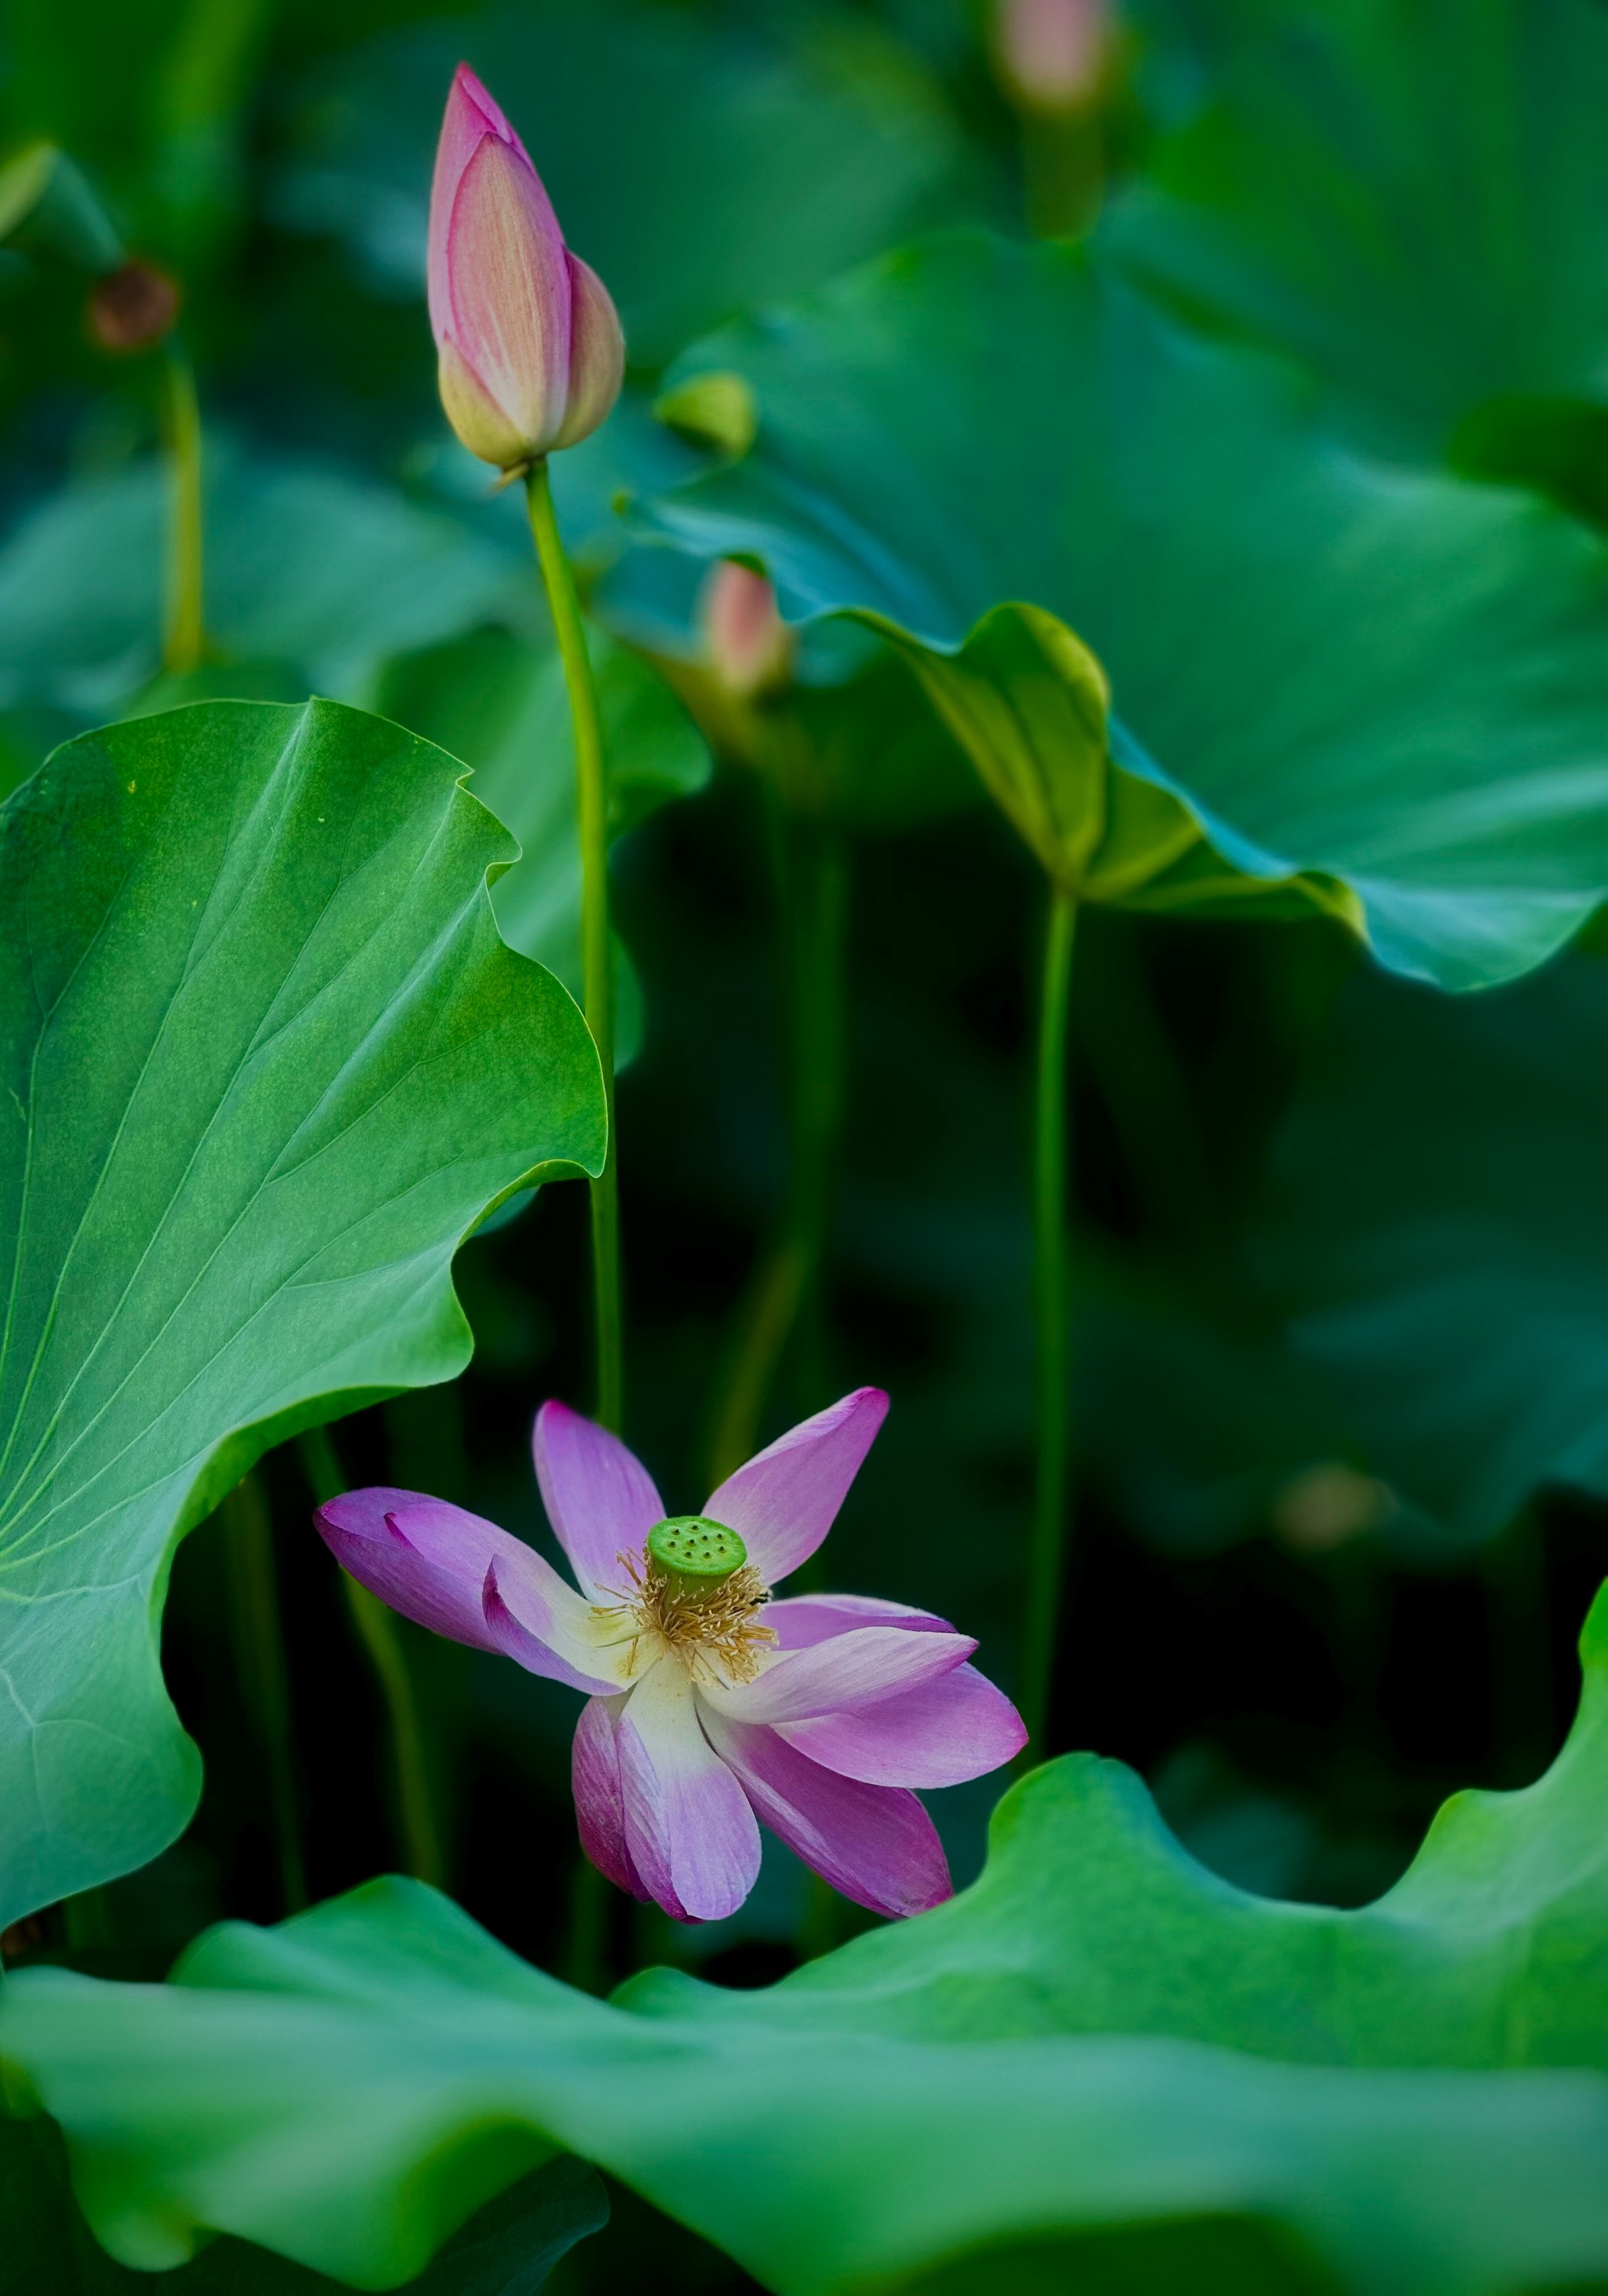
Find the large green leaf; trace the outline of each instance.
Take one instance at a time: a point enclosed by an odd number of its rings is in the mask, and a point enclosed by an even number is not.
[[[408,2284],[408,2296],[538,2296],[553,2267],[578,2241],[600,2229],[608,2218],[608,2200],[594,2170],[569,2156],[560,2156],[499,2195],[457,2232],[421,2276]],[[151,2283],[110,2258],[90,2235],[72,2195],[59,2135],[47,2122],[0,2117],[0,2221],[5,2227],[7,2262],[28,2296],[151,2296]],[[163,2296],[333,2296],[340,2284],[270,2252],[226,2237],[210,2243],[162,2285]]]
[[[199,1941],[168,1987],[113,1986],[51,1970],[18,1977],[0,2008],[0,2051],[20,2103],[37,2099],[65,2128],[85,2209],[116,2254],[152,2267],[180,2259],[203,2227],[236,2231],[370,2287],[399,2278],[476,2202],[542,2146],[562,2142],[597,2160],[723,2246],[782,2296],[855,2291],[1058,2288],[1169,2296],[1182,2287],[1260,2296],[1489,2296],[1608,2283],[1608,1849],[1600,1819],[1608,1770],[1608,1597],[1587,1628],[1585,1699],[1569,1745],[1549,1775],[1523,1794],[1462,1794],[1442,1809],[1413,1868],[1377,1905],[1350,1914],[1248,1897],[1195,1866],[1164,1830],[1142,1784],[1120,1765],[1068,1757],[1028,1778],[1000,1806],[983,1879],[946,1908],[870,1934],[767,1991],[726,1993],[661,1971],[636,1980],[609,2006],[522,1965],[447,1902],[414,1884],[380,1882],[272,1931],[228,1924]]]
[[[334,464],[255,453],[220,440],[207,450],[205,599],[209,640],[222,656],[246,663],[283,662],[314,689],[351,696],[391,653],[451,637],[489,618],[522,611],[534,594],[528,558],[513,561],[444,514],[418,508],[390,487]],[[0,550],[0,707],[35,701],[88,717],[118,712],[159,668],[168,480],[160,465],[146,461],[75,485],[41,503],[17,524]]]
[[[494,629],[390,663],[374,689],[374,707],[447,749],[474,769],[473,791],[521,842],[521,857],[493,890],[493,905],[505,940],[554,971],[577,997],[581,995],[580,883],[573,732],[562,665],[556,652]],[[595,636],[593,652],[604,734],[611,840],[638,826],[666,803],[704,788],[712,768],[708,747],[679,703],[652,669],[621,647]],[[617,1061],[633,1058],[641,1037],[640,992],[623,962]]]
[[[1305,359],[1377,433],[1439,454],[1474,409],[1505,415],[1502,429],[1549,424],[1562,401],[1587,402],[1599,412],[1595,453],[1608,488],[1608,279],[1599,255],[1608,224],[1608,14],[1590,0],[1287,0],[1279,32],[1243,55],[1219,102],[1165,144],[1107,217],[1103,235],[1120,262],[1191,313]]]
[[[491,816],[459,788],[456,762],[390,725],[339,706],[214,702],[106,729],[64,747],[0,810],[0,1922],[142,1863],[175,1837],[196,1801],[199,1763],[162,1690],[156,1637],[173,1548],[270,1442],[370,1398],[451,1377],[469,1357],[471,1337],[448,1280],[454,1246],[486,1210],[536,1175],[596,1168],[604,1123],[596,1054],[561,985],[500,942],[484,883],[512,851]]]
[[[550,191],[570,241],[604,277],[621,311],[633,363],[656,366],[699,332],[762,298],[797,291],[957,209],[956,181],[964,172],[963,139],[909,54],[844,14],[807,50],[702,24],[693,15],[614,0],[529,0],[390,36],[327,73],[312,91],[301,146],[279,196],[281,216],[308,229],[338,231],[358,252],[375,283],[423,295],[429,168],[452,70],[466,55],[513,119]]]
[[[1608,889],[1608,552],[1560,513],[1528,498],[1365,463],[1316,430],[1292,383],[1271,367],[1185,340],[1070,248],[1020,250],[967,234],[928,243],[698,348],[677,375],[735,370],[756,395],[760,433],[746,459],[659,502],[656,516],[693,551],[748,553],[767,566],[795,615],[858,611],[904,635],[943,682],[975,677],[996,699],[969,715],[977,739],[994,711],[1030,746],[1054,719],[1039,701],[1055,663],[1034,638],[1054,616],[1097,656],[1111,683],[1115,760],[1107,834],[1118,843],[1106,896],[1194,906],[1255,879],[1339,881],[1361,905],[1376,953],[1391,966],[1464,987],[1520,973],[1563,941]],[[998,637],[1005,602],[1025,605],[1015,638]]]
[[[1376,980],[1360,980],[1343,999],[1277,1148],[1268,1242],[1271,1268],[1292,1313],[1295,1343],[1326,1375],[1382,1472],[1464,1538],[1498,1531],[1536,1485],[1555,1480],[1608,1492],[1608,1193],[1603,1184],[1608,1130],[1608,966],[1581,955],[1500,996],[1449,1005]]]

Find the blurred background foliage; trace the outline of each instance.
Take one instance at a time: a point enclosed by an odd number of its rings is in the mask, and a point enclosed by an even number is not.
[[[697,460],[650,412],[663,373],[701,335],[940,225],[972,221],[1019,236],[1061,180],[997,70],[983,0],[514,0],[489,8],[400,0],[11,0],[0,34],[0,155],[52,138],[96,185],[127,247],[176,278],[206,423],[206,660],[163,672],[159,378],[151,357],[109,357],[85,327],[85,278],[21,243],[0,250],[0,790],[80,727],[201,693],[356,700],[453,749],[529,851],[496,895],[504,933],[573,980],[574,874],[561,707],[519,511],[451,441],[438,414],[422,276],[429,160],[449,67],[467,56],[519,123],[575,244],[614,289],[631,347],[628,395],[606,430],[554,470],[562,520],[612,636],[598,638],[614,740],[617,914],[630,986],[619,1128],[630,1308],[629,1431],[676,1505],[697,1504],[764,1252],[789,1234],[788,1104],[816,1043],[799,963],[841,962],[847,996],[822,1271],[759,1409],[765,1438],[861,1379],[888,1385],[895,1408],[832,1546],[836,1578],[956,1616],[1013,1682],[1031,1454],[1026,1080],[1039,882],[901,661],[841,627],[806,639],[782,767],[700,707],[690,571],[620,517]],[[1091,909],[1084,923],[1072,1016],[1077,1521],[1050,1738],[1132,1761],[1195,1854],[1249,1888],[1356,1905],[1396,1876],[1448,1788],[1535,1776],[1573,1708],[1573,1641],[1607,1551],[1608,1241],[1602,1181],[1608,978],[1596,930],[1524,985],[1455,999],[1386,977],[1338,922],[1190,922]],[[1290,369],[1336,433],[1399,464],[1529,487],[1593,523],[1608,515],[1607,10],[1589,0],[1132,0],[1080,137],[1095,250],[1192,326],[1251,343]],[[544,1394],[586,1401],[583,1193],[565,1186],[495,1220],[457,1262],[477,1355],[463,1381],[362,1414],[336,1431],[346,1476],[429,1488],[541,1538],[527,1431]],[[210,1918],[283,1911],[260,1718],[229,1649],[220,1542],[209,1528],[180,1550],[165,1640],[169,1684],[208,1765],[201,1817],[158,1866],[7,1938],[12,1957],[67,1953],[99,1972],[153,1974]],[[513,1669],[402,1629],[428,1733],[450,1889],[519,1951],[559,1964],[577,1864],[568,1787],[569,1695]],[[290,1452],[267,1462],[308,1878],[319,1897],[399,1861],[377,1690]],[[679,1934],[653,1912],[615,1906],[614,1969],[675,1958],[737,1985],[775,1974],[860,1919],[770,1854],[759,1890],[733,1923]],[[554,2286],[617,2287],[651,2254],[657,2287],[743,2285],[717,2255],[619,2194],[613,2227],[566,2259]],[[993,1781],[935,1798],[959,1879],[976,1870]]]

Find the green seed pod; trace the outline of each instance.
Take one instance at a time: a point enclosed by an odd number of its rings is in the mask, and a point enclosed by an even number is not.
[[[662,1574],[672,1593],[695,1598],[710,1593],[731,1578],[747,1561],[745,1546],[736,1531],[709,1519],[694,1516],[663,1520],[648,1533],[647,1553],[650,1562]]]

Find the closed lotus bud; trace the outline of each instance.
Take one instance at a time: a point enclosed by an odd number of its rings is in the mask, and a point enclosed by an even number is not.
[[[141,351],[158,344],[169,333],[178,316],[180,299],[177,285],[169,275],[150,264],[134,258],[96,283],[88,300],[87,317],[91,332],[103,348],[118,353]]]
[[[595,274],[567,249],[553,207],[521,140],[474,74],[461,64],[449,94],[436,159],[429,226],[428,292],[442,402],[459,439],[476,455],[510,473],[587,437],[604,420],[618,397],[623,375],[625,345],[614,305]]]
[[[1109,56],[1112,30],[1111,0],[1000,0],[997,22],[997,40],[1001,66],[1013,97],[1028,108],[1049,111],[1075,111],[1097,96]]]
[[[726,690],[742,700],[754,700],[780,690],[791,680],[793,637],[781,617],[773,586],[765,577],[735,561],[723,561],[711,570],[700,594],[699,617],[710,665]]]

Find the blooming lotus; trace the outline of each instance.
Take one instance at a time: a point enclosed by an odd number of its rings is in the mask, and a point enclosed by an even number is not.
[[[624,367],[624,340],[612,301],[597,275],[568,249],[550,201],[518,135],[472,71],[460,64],[448,95],[432,180],[428,242],[428,295],[443,406],[459,439],[478,457],[513,473],[552,450],[574,445],[599,427],[618,398]]]
[[[556,1401],[544,1404],[533,1430],[536,1472],[549,1520],[579,1583],[579,1591],[522,1541],[456,1505],[384,1487],[347,1493],[318,1510],[319,1529],[341,1565],[375,1595],[416,1622],[587,1693],[573,1745],[573,1784],[581,1843],[594,1864],[617,1885],[684,1922],[720,1919],[742,1904],[759,1872],[760,1819],[841,1893],[882,1915],[912,1915],[950,1895],[947,1861],[915,1788],[956,1784],[1008,1761],[1026,1738],[1015,1708],[969,1662],[976,1644],[930,1613],[866,1596],[812,1594],[772,1599],[771,1591],[820,1546],[886,1413],[887,1396],[866,1387],[792,1430],[721,1483],[700,1516],[669,1518],[648,1472],[619,1439]]]

